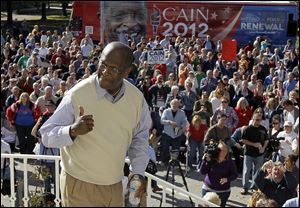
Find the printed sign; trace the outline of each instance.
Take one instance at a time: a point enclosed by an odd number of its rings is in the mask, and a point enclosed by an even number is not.
[[[235,40],[230,40],[226,39],[222,41],[222,60],[228,61],[232,61],[236,60],[237,48],[237,41]]]
[[[85,34],[93,34],[93,26],[85,26]]]
[[[148,63],[151,64],[160,64],[165,62],[165,57],[164,50],[162,49],[160,50],[155,50],[149,51],[147,56],[148,58]]]

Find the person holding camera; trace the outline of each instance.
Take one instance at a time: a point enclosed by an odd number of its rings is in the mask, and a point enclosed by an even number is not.
[[[292,145],[293,141],[296,139],[297,135],[293,130],[293,125],[291,121],[285,121],[284,126],[284,130],[278,133],[277,138],[279,140],[280,144],[278,154],[279,152],[279,159],[282,163],[284,159],[284,158],[288,156],[289,154],[293,154]]]
[[[237,178],[238,174],[234,163],[229,156],[228,149],[227,145],[223,142],[216,143],[211,140],[209,145],[207,146],[207,150],[202,159],[203,159],[200,169],[201,174],[205,175],[204,182],[202,188],[202,197],[208,192],[214,192],[218,194],[221,200],[221,207],[225,207],[227,201],[230,195],[231,191],[230,186],[231,188],[231,182]]]
[[[280,115],[276,114],[278,115],[274,115],[271,120],[272,120],[271,125],[271,126],[268,131],[269,142],[266,151],[266,155],[264,156],[268,159],[272,159],[273,160],[275,156],[278,152],[280,144],[278,138],[277,140],[277,135],[284,129],[280,127],[281,120]]]
[[[263,155],[267,146],[268,142],[267,132],[266,128],[261,125],[262,118],[261,114],[255,112],[252,118],[253,120],[253,124],[247,127],[244,131],[242,135],[242,141],[245,145],[244,157],[243,170],[243,177],[242,182],[243,188],[241,192],[242,196],[243,195],[247,193],[249,188],[254,189],[255,189],[254,179],[250,187],[249,181],[250,173],[250,172],[253,166],[254,168],[252,171],[252,178],[253,180],[254,176],[260,167],[262,166],[264,158]]]
[[[184,111],[180,109],[179,110],[180,102],[180,101],[176,99],[173,99],[170,104],[171,108],[165,109],[163,113],[161,118],[161,122],[164,126],[163,134],[162,137],[161,141],[162,147],[162,161],[161,165],[163,166],[168,163],[169,153],[169,148],[171,145],[172,149],[172,150],[179,149],[185,138],[184,135],[185,129],[187,125],[187,119]]]

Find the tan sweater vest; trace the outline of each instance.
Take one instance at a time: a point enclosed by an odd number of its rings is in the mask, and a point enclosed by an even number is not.
[[[104,96],[99,100],[96,91],[95,75],[78,83],[75,87],[70,90],[72,103],[76,118],[79,114],[79,105],[84,106],[84,115],[92,114],[94,121],[94,130],[85,135],[79,136],[74,140],[74,145],[61,148],[61,153],[63,166],[66,172],[77,179],[87,182],[100,185],[109,185],[117,183],[122,180],[125,155],[132,139],[134,129],[137,125],[141,117],[142,107],[143,95],[135,86],[131,85],[128,81],[124,80],[125,88],[125,93],[122,98],[115,103],[111,103]]]

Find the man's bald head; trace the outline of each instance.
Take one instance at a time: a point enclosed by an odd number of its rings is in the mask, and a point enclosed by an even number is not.
[[[104,59],[104,57],[111,59],[113,59],[116,64],[120,67],[128,68],[131,67],[134,60],[133,52],[132,51],[130,47],[120,42],[111,42],[105,47],[101,55],[100,61]]]

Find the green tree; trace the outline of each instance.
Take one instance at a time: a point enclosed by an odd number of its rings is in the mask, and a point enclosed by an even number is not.
[[[47,19],[46,10],[46,3],[44,0],[41,4],[41,16],[42,14],[41,20],[46,20]]]
[[[62,1],[62,12],[63,16],[67,17],[67,10],[66,10],[68,5],[68,1]]]
[[[7,25],[11,25],[12,23],[12,11],[13,13],[12,6],[12,2],[8,0],[7,3],[6,7],[7,5]]]

